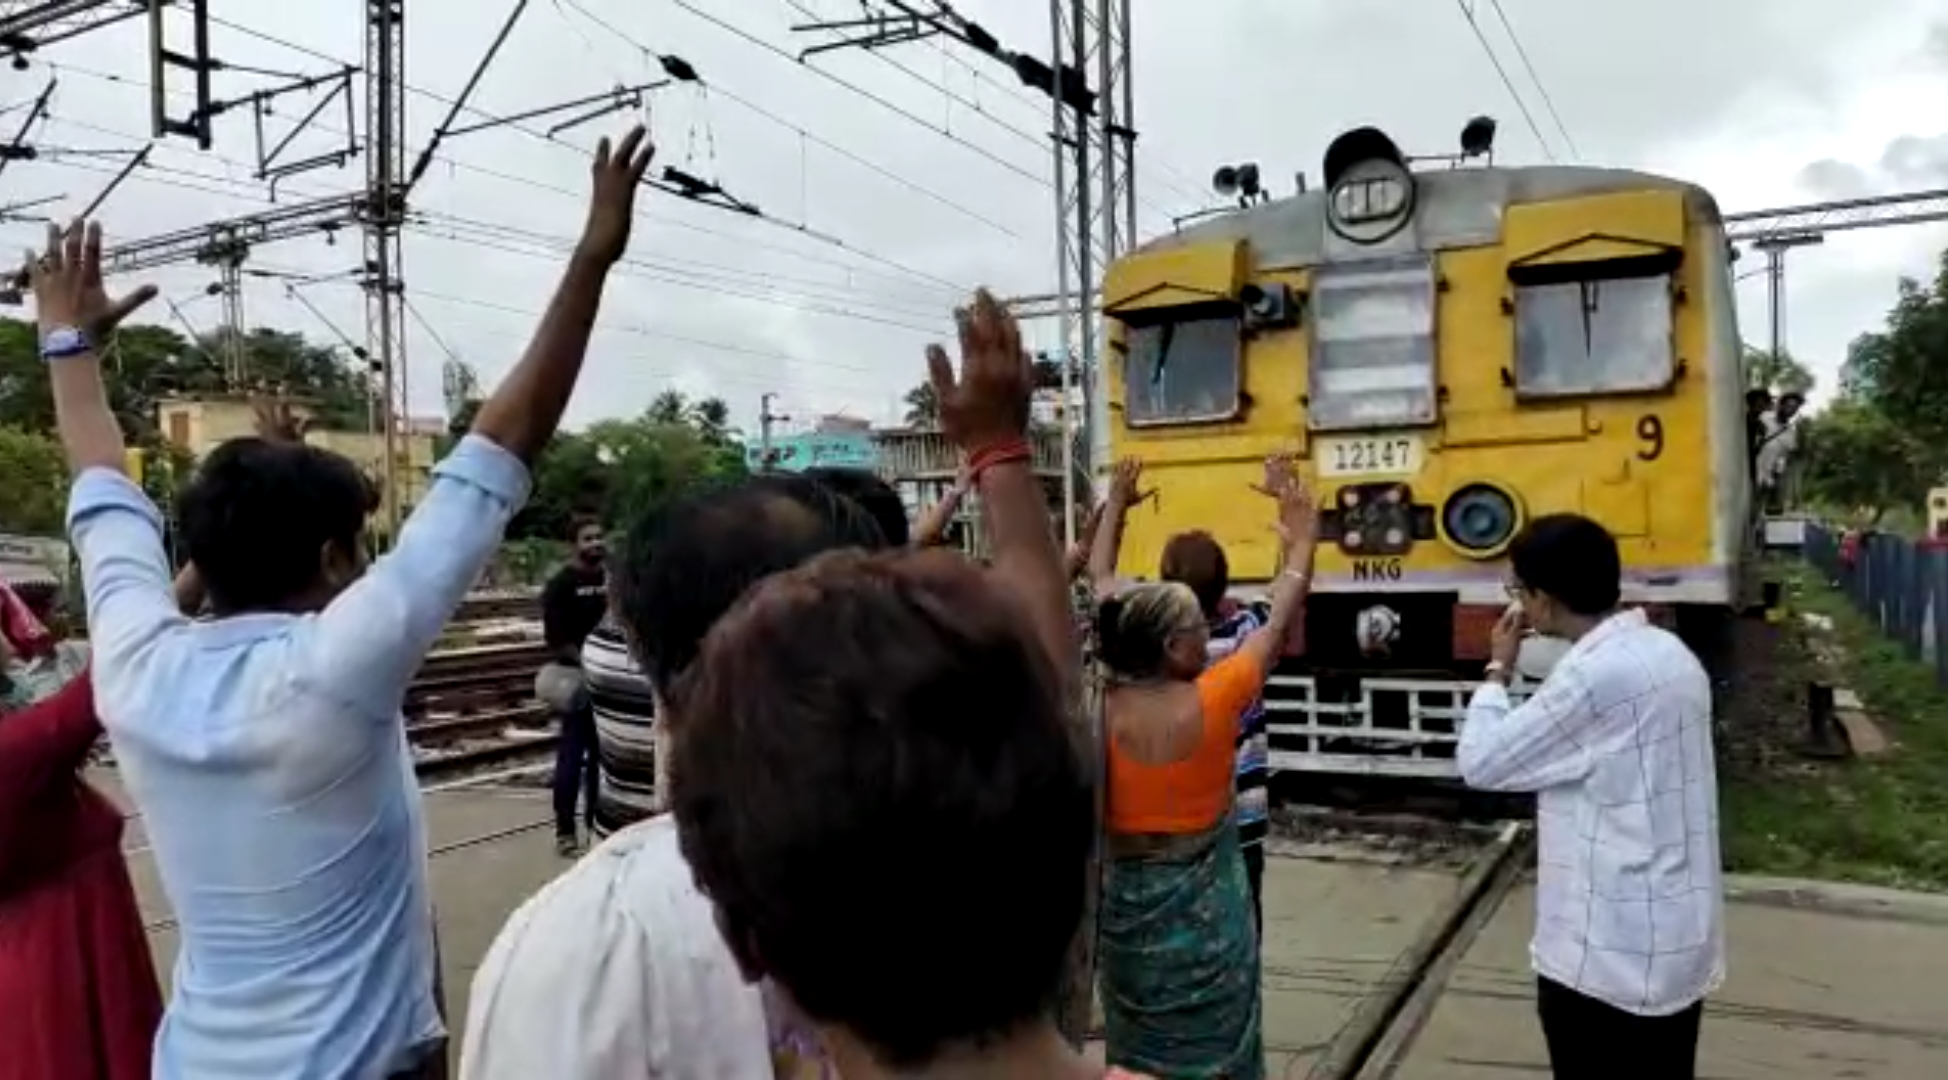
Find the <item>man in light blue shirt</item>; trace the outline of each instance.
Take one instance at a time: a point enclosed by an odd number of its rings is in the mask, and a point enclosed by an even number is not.
[[[92,342],[134,305],[109,303],[100,286],[98,228],[55,230],[32,276],[61,435],[76,476],[68,516],[83,574],[94,653],[95,700],[151,842],[182,936],[171,999],[156,1045],[158,1080],[367,1080],[444,1075],[445,1030],[435,997],[435,958],[420,798],[399,707],[416,669],[529,493],[528,463],[554,432],[578,374],[608,271],[625,249],[633,202],[651,150],[640,127],[611,152],[598,148],[588,225],[527,353],[480,410],[471,432],[442,463],[391,552],[364,573],[360,543],[367,489],[349,461],[299,443],[242,438],[212,451],[181,500],[182,535],[215,617],[196,624],[178,614],[158,511],[120,471],[122,438],[106,405]]]

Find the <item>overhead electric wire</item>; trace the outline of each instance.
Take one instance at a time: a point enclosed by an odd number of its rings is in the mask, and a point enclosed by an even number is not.
[[[635,279],[702,291],[724,298],[749,300],[773,306],[896,328],[934,337],[944,332],[946,325],[944,311],[938,324],[925,325],[889,318],[861,311],[828,306],[814,297],[798,298],[787,292],[752,292],[748,285],[703,279],[687,280],[679,273],[634,262],[626,258],[620,265],[626,268],[625,276]],[[575,241],[563,238],[550,238],[546,241],[512,241],[508,238],[478,234],[470,236],[463,230],[440,232],[430,226],[408,223],[407,232],[428,238],[478,246],[486,249],[556,261],[572,247]],[[522,242],[541,245],[539,250],[514,246]]]
[[[795,123],[706,79],[699,79],[714,94],[793,132],[802,138],[869,170],[891,178],[946,206],[1015,238],[1021,235],[1013,229],[967,206],[897,175],[890,170]],[[648,58],[659,55],[646,44],[595,15],[576,0],[556,0],[557,4],[574,11],[618,38]],[[1023,172],[1039,182],[1041,177]]]
[[[942,334],[945,323],[926,325],[887,317],[858,309],[875,305],[853,297],[816,295],[775,288],[765,289],[762,282],[739,281],[730,276],[740,272],[733,267],[672,265],[662,266],[625,255],[617,275],[641,281],[709,292],[715,295],[857,322],[873,324],[929,335]],[[506,233],[528,231],[446,217],[450,223],[499,231],[500,236],[443,234],[427,226],[425,220],[408,220],[407,233],[430,240],[465,243],[513,254],[555,259],[565,255],[575,245],[573,239],[528,232],[525,241],[546,245],[541,252],[509,245]],[[132,179],[162,186],[267,202],[261,194],[226,191],[138,173]],[[878,306],[914,318],[925,318],[918,310]],[[107,174],[112,171],[66,162],[66,167]],[[213,180],[218,178],[157,166],[158,171],[180,172],[200,179]],[[421,213],[418,217],[438,223],[443,215]],[[706,280],[713,269],[720,280]]]
[[[830,292],[844,289],[842,285],[704,262],[631,255],[624,257],[623,264],[660,274],[675,275],[669,282],[680,286],[708,288],[711,278],[727,282],[732,288],[757,288],[870,310],[875,309],[925,320],[946,310],[939,305],[899,304],[890,301]],[[568,254],[576,242],[570,238],[497,223],[433,212],[418,212],[418,229],[443,225],[490,239],[540,245],[550,259]],[[465,243],[471,238],[452,237]]]
[[[1498,77],[1511,96],[1528,128],[1540,146],[1546,158],[1552,162],[1558,161],[1558,157],[1543,132],[1528,104],[1509,74],[1477,21],[1475,10],[1471,0],[1456,0],[1457,5],[1475,38],[1487,56]]]
[[[852,263],[675,217],[657,214],[638,208],[637,215],[640,221],[679,228],[809,262],[842,268],[849,273],[895,281],[911,279],[953,294],[964,294],[972,287],[943,278],[869,250],[857,247],[843,239],[807,229],[787,227],[788,231],[798,232],[825,246],[848,252],[858,259],[897,271],[899,275],[883,274]],[[450,168],[557,194],[580,203],[587,195],[555,184],[499,170],[446,154],[440,159]],[[120,76],[65,64],[47,63],[51,69],[138,89],[133,81]],[[140,141],[140,136],[62,117],[59,123]],[[247,163],[201,151],[195,156],[215,159],[254,174],[255,168]],[[347,135],[348,133],[316,120],[311,126],[328,134]],[[256,186],[259,181],[224,179],[228,182]],[[190,96],[189,90],[171,92],[179,96]],[[347,194],[346,192],[320,192],[316,195]],[[286,185],[283,190],[294,192],[298,190]],[[186,175],[203,175],[174,169]],[[255,194],[244,197],[262,198]]]
[[[1050,139],[1046,133],[1033,133],[1004,121],[980,105],[980,101],[971,101],[957,94],[942,84],[895,60],[879,49],[867,49],[866,54],[918,83],[963,107],[972,111],[996,127],[1030,144],[1045,154],[1050,146]],[[782,0],[789,6],[807,18],[817,19],[821,16],[797,0]],[[1138,190],[1138,202],[1168,219],[1171,213],[1151,202]],[[1180,195],[1188,195],[1189,201],[1204,201],[1203,193],[1188,193],[1173,183],[1168,184]],[[1034,101],[1024,96],[1010,96],[1027,105],[1034,105]],[[575,8],[582,8],[577,0],[556,0]],[[1054,185],[1054,179],[1042,176],[1042,183],[1051,189]],[[1048,108],[1036,107],[1044,120],[1048,119]],[[974,72],[979,79],[981,72]],[[975,69],[970,66],[970,72]]]
[[[596,323],[597,332],[616,333],[672,342],[757,359],[781,361],[802,365],[821,371],[836,370],[862,373],[872,377],[872,383],[851,384],[862,392],[880,389],[885,372],[808,358],[776,350],[739,345],[610,320]],[[425,289],[414,289],[412,294],[421,300],[536,319],[543,313],[534,309]],[[711,378],[756,387],[775,387],[777,376],[773,371],[760,372],[712,367]],[[632,359],[647,359],[649,367],[666,366],[671,362],[665,357]],[[656,372],[674,378],[676,373],[666,371]]]
[[[402,293],[402,305],[408,314],[422,329],[449,361],[458,364],[465,364],[457,352],[449,345],[441,334],[423,315],[412,301],[410,293]]]
[[[868,374],[877,374],[866,368],[826,361],[812,361],[782,353],[759,350],[740,344],[657,330],[641,325],[618,325],[612,322],[598,322],[597,328],[613,330],[649,337],[665,338],[684,344],[736,354],[758,355],[791,360],[796,363],[813,364],[822,369],[850,370]],[[519,314],[539,316],[539,312],[470,298],[456,297],[410,286],[410,295]],[[182,272],[201,271],[207,275],[209,269],[196,264],[179,264],[157,270]],[[617,276],[624,279],[635,278],[641,276],[627,267],[617,271]],[[150,177],[149,182],[163,183],[167,186],[186,186]],[[499,249],[512,254],[530,254],[500,245]],[[217,194],[231,194],[213,189],[197,189]],[[89,171],[103,171],[80,166],[68,166]],[[280,275],[287,275],[298,271],[274,271]],[[945,330],[931,331],[944,337]],[[774,306],[789,307],[793,305],[779,303]],[[832,310],[824,314],[841,315]],[[325,279],[320,283],[328,283],[331,279]],[[493,248],[498,245],[482,244]],[[871,322],[883,321],[869,318]]]
[[[1554,103],[1553,99],[1539,74],[1500,0],[1488,0],[1515,50],[1519,60],[1541,99],[1545,109],[1549,115],[1557,132],[1561,135],[1572,159],[1581,157],[1574,141]]]
[[[710,81],[712,92],[775,122],[789,126],[831,150],[891,181],[946,207],[1012,237],[1020,237],[1012,229],[949,197],[864,157],[795,126]],[[503,125],[512,130],[551,145],[565,146],[559,139],[474,106],[463,106],[462,111]],[[332,59],[324,54],[240,24],[211,17],[210,22],[266,42],[326,59]],[[805,224],[761,214],[756,217],[769,223],[822,238]],[[452,107],[456,100],[407,83],[406,91]],[[945,132],[953,140],[992,157],[975,145]]]
[[[1043,177],[957,135],[943,126],[925,118],[875,92],[868,90],[825,69],[802,64],[791,53],[685,0],[670,0],[676,6],[717,27],[817,75],[824,80],[849,91],[933,133],[962,146],[1016,174],[1038,183],[1047,183]]]

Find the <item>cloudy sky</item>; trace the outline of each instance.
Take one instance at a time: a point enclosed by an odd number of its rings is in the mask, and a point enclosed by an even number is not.
[[[504,117],[660,77],[651,53],[684,57],[710,85],[653,91],[649,119],[664,162],[716,181],[769,216],[762,222],[646,192],[630,260],[613,283],[570,423],[635,412],[666,387],[725,397],[748,427],[766,390],[794,417],[832,410],[890,420],[961,288],[983,281],[1011,294],[1047,291],[1055,275],[1046,103],[964,50],[929,43],[795,60],[815,36],[791,33],[794,23],[858,14],[859,0],[535,0],[472,98],[478,108]],[[1363,0],[1359,4],[1248,0],[1136,4],[1134,38],[1142,234],[1211,202],[1205,184],[1217,164],[1254,159],[1272,178],[1310,171],[1336,132],[1377,123],[1409,150],[1444,151],[1472,112],[1501,118],[1500,162],[1567,161],[1646,168],[1706,184],[1728,212],[1948,184],[1948,0],[1636,0],[1500,0],[1469,0],[1488,47],[1477,40],[1460,0]],[[411,197],[420,218],[406,239],[408,385],[415,412],[439,412],[441,363],[451,351],[492,383],[517,355],[581,219],[587,147],[628,122],[623,114],[542,138],[564,115],[450,139]],[[1791,257],[1788,343],[1828,385],[1850,338],[1879,324],[1900,274],[1929,276],[1948,226],[1843,233]],[[45,150],[132,150],[146,141],[150,114],[146,27],[137,20],[50,48],[28,70],[7,72],[8,132],[50,76],[58,79],[50,119],[33,138]],[[166,140],[102,209],[113,244],[270,209],[248,106],[219,117],[213,150]],[[362,56],[362,3],[217,4],[215,96],[236,99],[291,75],[323,75]],[[409,157],[416,157],[494,35],[510,0],[414,0],[408,32]],[[364,336],[361,294],[341,280],[294,286],[258,277],[247,284],[247,320],[329,339]],[[52,154],[6,167],[4,200],[73,212],[92,199],[120,162],[114,155]],[[250,265],[267,273],[340,274],[359,265],[355,235],[331,244],[313,237],[260,247]],[[1011,47],[1046,56],[1049,31],[1041,0],[958,0]],[[176,306],[152,314],[204,329],[221,317],[210,269],[189,265],[147,271]],[[288,176],[276,190],[280,205],[354,190],[363,176],[357,163]],[[278,159],[291,162],[345,147],[346,111],[338,101]],[[1748,339],[1765,338],[1763,278],[1740,286]],[[293,93],[264,124],[273,144],[316,99]],[[185,75],[171,74],[168,102],[178,116],[193,102]],[[1531,131],[1490,55],[1507,71],[1543,138]],[[36,236],[31,223],[0,226],[16,246]],[[187,23],[177,23],[171,47],[188,48]]]

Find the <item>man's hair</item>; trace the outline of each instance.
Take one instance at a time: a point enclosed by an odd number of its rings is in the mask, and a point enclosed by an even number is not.
[[[226,612],[261,610],[281,606],[319,582],[323,547],[333,543],[350,555],[357,552],[373,489],[353,463],[341,455],[307,445],[244,437],[226,441],[210,453],[178,499],[178,521],[187,556],[197,567],[214,607]]]
[[[1612,535],[1600,524],[1582,515],[1563,513],[1543,516],[1532,521],[1511,543],[1509,553],[1513,571],[1523,586],[1553,598],[1574,614],[1585,616],[1603,615],[1616,607],[1620,598],[1621,561],[1618,546]]]
[[[581,533],[590,528],[602,528],[602,521],[593,515],[587,514],[578,514],[571,518],[569,530],[566,537],[572,542],[579,540]]]
[[[685,854],[747,976],[776,979],[812,1019],[849,1030],[891,1069],[917,1068],[949,1048],[1005,1035],[1050,1014],[1070,942],[1082,916],[1094,814],[1092,790],[1068,728],[1058,675],[1015,608],[975,566],[955,553],[928,551],[830,553],[764,582],[711,632],[698,663],[677,684],[672,699],[672,805]]]
[[[904,547],[910,542],[910,528],[906,506],[896,490],[886,481],[870,470],[821,466],[807,469],[800,474],[859,504],[877,523],[891,546]]]
[[[1229,586],[1228,560],[1222,546],[1205,530],[1193,530],[1174,535],[1166,544],[1161,557],[1160,576],[1162,580],[1182,583],[1190,588],[1207,619],[1215,618]]]
[[[751,586],[768,575],[797,566],[817,554],[839,547],[885,547],[887,538],[861,506],[808,478],[789,474],[767,475],[701,487],[655,507],[629,523],[619,552],[611,557],[611,593],[616,612],[652,685],[661,690],[694,660],[706,634]],[[805,631],[820,642],[825,637],[808,626]]]

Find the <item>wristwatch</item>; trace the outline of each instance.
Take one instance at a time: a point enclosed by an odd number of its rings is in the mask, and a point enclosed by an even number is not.
[[[1491,660],[1484,667],[1484,680],[1494,680],[1499,679],[1505,682],[1508,678],[1508,666],[1501,661],[1497,660]]]
[[[56,326],[44,332],[40,339],[40,355],[44,361],[51,362],[92,352],[92,345],[82,331],[70,326]]]

